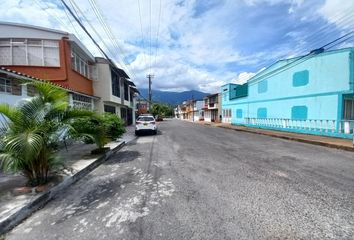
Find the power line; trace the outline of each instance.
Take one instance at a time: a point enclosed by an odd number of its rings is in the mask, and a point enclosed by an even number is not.
[[[138,2],[139,15],[140,23],[141,36],[143,48],[143,57],[145,65],[146,66],[147,64],[145,52],[145,44],[143,30],[142,22],[141,11],[140,0],[137,0]]]
[[[88,31],[86,28],[78,18],[73,12],[70,8],[65,2],[64,0],[61,0],[62,4],[63,3],[65,7],[76,21],[79,25],[85,32],[93,42],[96,46],[102,53],[108,60],[109,58],[107,54],[106,54],[96,41]]]
[[[84,13],[81,10],[76,4],[74,1],[75,0],[69,0],[73,9],[78,17],[79,17],[79,13],[80,13],[82,17],[87,23],[99,39],[104,46],[105,46],[106,50],[112,54],[112,56],[116,56],[118,54],[116,53],[112,52],[110,48],[105,42],[101,35],[98,33],[96,29],[86,17]],[[119,64],[121,67],[125,64],[122,64],[120,61]],[[75,10],[77,9],[78,11]]]
[[[151,50],[152,44],[152,0],[150,0],[150,10],[149,8],[150,12],[149,10],[150,14],[150,39],[149,44],[150,42],[149,51],[149,62],[150,60],[149,67],[149,73],[151,73],[151,64],[152,58],[151,60],[152,54]]]
[[[74,30],[77,35],[77,36],[81,37],[81,34],[79,34],[76,28],[71,20],[71,19],[68,13],[67,12],[67,11],[64,5],[63,4],[62,2],[63,9],[70,23]]]
[[[326,24],[314,31],[309,35],[305,36],[307,37],[302,37],[302,40],[306,42],[308,44],[306,48],[304,48],[304,46],[300,44],[301,45],[295,44],[296,47],[291,49],[291,54],[296,56],[303,55],[310,51],[310,49],[314,49],[317,45],[322,45],[324,41],[325,41],[327,36],[333,35],[334,31],[339,31],[330,24]],[[345,25],[348,23],[353,22],[354,12],[353,13],[350,9],[344,12],[337,12],[331,19],[337,23],[335,24],[341,25]],[[286,58],[286,54],[284,54],[279,57],[282,58]],[[254,66],[261,66],[264,64],[260,63],[256,65]],[[351,13],[349,14],[346,13]]]
[[[67,26],[68,28],[68,24],[67,24],[56,14],[51,13],[47,10],[52,8],[44,1],[43,0],[40,4],[39,0],[32,0],[45,12],[46,12],[47,15],[51,17],[53,17],[63,26]],[[77,34],[76,29],[73,25],[72,25],[74,32],[75,31]],[[44,3],[46,7],[45,9],[41,4],[42,3],[43,3]],[[69,23],[70,21],[71,25],[72,23],[69,18]]]
[[[126,55],[122,47],[120,47],[120,45],[114,35],[112,30],[103,17],[102,13],[98,5],[95,0],[89,0],[89,2],[94,12],[100,23],[103,27],[106,34],[111,41],[114,47],[120,51],[123,57],[122,63],[126,66],[126,69],[135,77],[133,78],[137,78],[137,77],[134,72],[130,67],[130,65],[125,63],[124,58],[126,58]]]
[[[160,0],[159,9],[158,25],[157,31],[156,42],[156,48],[155,55],[154,64],[156,70],[156,62],[158,49],[159,41],[159,33],[160,27],[161,17],[162,1]]]
[[[307,54],[303,56],[296,58],[291,62],[286,64],[263,75],[260,72],[260,76],[259,76],[254,79],[257,81],[253,82],[252,81],[252,85],[258,83],[260,78],[264,79],[266,77],[268,78],[276,75],[287,70],[288,69],[297,65],[307,60],[313,56],[319,53],[321,53],[326,49],[324,48],[330,45],[330,44],[334,44],[329,48],[332,48],[337,45],[340,44],[350,38],[354,36],[354,31],[352,31],[348,33],[314,50],[311,51]],[[337,43],[336,42],[342,39],[346,39],[342,41]]]

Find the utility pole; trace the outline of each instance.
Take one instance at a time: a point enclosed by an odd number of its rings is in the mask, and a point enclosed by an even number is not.
[[[194,97],[192,94],[192,120],[194,123]]]
[[[152,85],[152,78],[154,78],[154,75],[153,74],[149,74],[145,77],[147,77],[149,81],[149,90],[148,95],[149,93],[148,100],[149,100],[148,107],[149,105],[148,109],[150,113],[151,108],[152,96],[151,83]]]

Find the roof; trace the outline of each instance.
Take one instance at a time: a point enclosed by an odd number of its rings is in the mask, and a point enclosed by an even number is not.
[[[0,22],[0,27],[3,26],[15,27],[23,29],[22,31],[2,31],[0,35],[0,37],[15,38],[36,38],[35,34],[32,36],[33,31],[30,31],[30,30],[37,30],[36,34],[38,35],[37,38],[48,39],[58,39],[59,36],[68,38],[70,42],[71,41],[74,42],[84,53],[91,61],[95,60],[93,55],[91,53],[86,47],[75,35],[65,31],[53,29],[37,26],[26,24],[1,21]],[[51,33],[53,34],[48,34],[42,33],[41,35],[41,32]],[[27,28],[29,31],[23,30]]]
[[[213,97],[219,94],[220,93],[213,93],[215,94],[211,94],[204,97],[203,99],[207,99],[208,98]]]
[[[35,29],[44,31],[56,33],[66,35],[70,34],[69,33],[64,31],[52,29],[44,27],[36,26],[27,24],[19,23],[8,22],[4,21],[0,21],[0,25],[4,25],[15,26],[19,27]]]
[[[34,81],[38,81],[45,82],[49,83],[66,91],[72,93],[74,93],[97,99],[99,99],[99,97],[90,95],[80,92],[68,87],[65,87],[47,80],[40,79],[23,73],[15,71],[12,70],[4,67],[0,67],[0,73],[2,73],[18,78],[25,80]]]
[[[325,55],[330,54],[334,54],[339,52],[350,51],[354,51],[354,47],[350,47],[352,48],[347,48],[337,49],[326,51],[320,52],[316,54],[314,49],[312,52],[311,50],[312,55],[308,54],[291,58],[283,59],[277,61],[269,66],[265,69],[261,71],[248,80],[247,82],[254,81],[260,78],[264,75],[276,68],[280,67],[285,66],[285,65],[295,61],[308,55],[309,58],[311,58]]]

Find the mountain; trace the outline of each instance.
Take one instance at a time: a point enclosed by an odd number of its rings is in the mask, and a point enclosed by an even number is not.
[[[167,104],[176,105],[180,104],[184,101],[192,99],[192,97],[197,100],[201,100],[206,96],[210,94],[194,90],[187,91],[181,92],[164,91],[156,90],[152,90],[152,100],[156,102],[169,103]],[[148,89],[141,89],[139,88],[141,95],[147,99],[148,99]]]

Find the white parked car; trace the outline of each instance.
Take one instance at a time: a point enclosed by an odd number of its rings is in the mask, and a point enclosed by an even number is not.
[[[144,116],[140,116],[136,119],[135,134],[138,135],[139,133],[146,132],[151,132],[155,135],[157,132],[157,127],[155,119],[152,115],[142,115]]]

